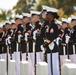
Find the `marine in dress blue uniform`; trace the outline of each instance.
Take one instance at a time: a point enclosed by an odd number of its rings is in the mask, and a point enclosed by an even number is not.
[[[72,27],[70,33],[71,31],[70,39],[70,43],[69,41],[70,45],[69,48],[70,54],[70,58],[73,63],[76,63],[75,57],[76,57],[75,53],[76,55],[76,16],[72,15],[71,19],[71,23]]]
[[[54,41],[58,36],[58,27],[55,22],[55,18],[58,19],[59,17],[57,13],[58,10],[54,8],[48,7],[47,8],[46,20],[49,21],[47,29],[47,32],[45,44],[43,45],[46,49],[45,53],[47,54],[48,70],[48,75],[56,75],[54,74],[59,75],[59,73],[58,69],[59,69],[58,65],[55,65],[55,60],[59,60],[58,59],[58,51],[59,53],[58,47],[55,41],[54,43]],[[57,58],[56,59],[56,57],[57,57]],[[57,62],[58,62],[59,61],[57,61]]]

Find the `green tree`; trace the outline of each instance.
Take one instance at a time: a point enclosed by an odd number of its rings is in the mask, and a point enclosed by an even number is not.
[[[12,19],[11,14],[12,16],[11,10],[8,10],[8,11],[0,9],[1,10],[0,17],[0,22],[7,20],[11,20]]]
[[[6,11],[1,9],[0,20],[1,23],[3,21],[6,20]]]
[[[66,15],[68,16],[75,12],[76,12],[75,8],[74,8],[76,5],[76,0],[38,0],[37,4],[36,5],[36,10],[41,10],[42,9],[42,5],[45,5],[57,8],[58,9],[62,9],[64,11],[63,14],[64,12],[63,16]]]
[[[76,6],[76,0],[69,0],[63,1],[65,0],[61,1],[63,0],[56,0],[58,1],[57,8],[62,8],[63,9],[65,14],[69,16],[71,14],[75,12],[75,10],[74,6]]]
[[[15,12],[21,14],[23,12],[28,12],[32,9],[30,8],[33,7],[35,2],[35,0],[19,0],[16,6],[14,6],[13,11],[15,8]]]
[[[49,0],[38,0],[38,1],[35,7],[35,10],[41,11],[42,7],[42,5],[45,5],[50,6],[50,4]]]

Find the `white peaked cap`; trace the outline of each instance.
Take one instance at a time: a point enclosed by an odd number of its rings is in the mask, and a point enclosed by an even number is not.
[[[23,16],[18,14],[14,16],[16,17],[15,18],[23,19],[22,18]]]
[[[76,19],[76,16],[75,15],[71,15],[71,20],[74,19]]]
[[[2,28],[5,23],[3,22],[0,23],[0,28]]]
[[[61,25],[62,25],[62,22],[58,20],[57,19],[55,23]]]
[[[71,22],[71,17],[68,17],[68,21]]]
[[[23,16],[24,15],[19,15],[22,20]]]
[[[64,18],[62,18],[62,22],[70,23],[68,19]]]
[[[11,22],[9,21],[5,21],[4,24],[9,23],[7,24],[11,24]]]
[[[31,14],[27,13],[22,13],[22,15],[27,17],[31,17]]]
[[[32,16],[32,14],[40,15],[42,13],[38,11],[30,11]]]
[[[47,10],[48,6],[42,5],[42,9],[45,10]]]
[[[11,23],[15,23],[15,20],[11,20]]]
[[[47,7],[47,12],[58,12],[59,10],[55,8],[51,7]]]

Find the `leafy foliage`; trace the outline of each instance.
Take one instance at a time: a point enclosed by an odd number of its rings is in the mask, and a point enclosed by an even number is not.
[[[9,11],[8,9],[8,11],[0,9],[1,11],[0,18],[0,22],[7,20],[11,20],[12,19],[11,14],[12,14],[10,9]]]
[[[57,8],[58,9],[60,9],[60,14],[58,15],[62,15],[62,16],[67,15],[68,16],[76,12],[75,8],[74,8],[76,5],[76,0],[38,0],[38,2],[36,6],[36,10],[40,10],[42,5],[45,5]],[[63,15],[61,14],[63,13]],[[62,10],[62,11],[61,12],[61,10]]]
[[[16,9],[16,11],[14,12],[21,14],[23,12],[29,12],[32,6],[33,8],[35,1],[36,0],[19,0],[16,6],[14,6],[13,10]]]
[[[60,17],[59,19],[61,19],[63,17],[67,17],[71,15],[71,14],[75,14],[76,16],[76,9],[75,11],[76,5],[76,0],[38,0],[37,4],[36,1],[37,0],[19,0],[17,3],[17,5],[13,7],[13,10],[8,10],[8,11],[0,9],[1,10],[0,17],[0,22],[5,20],[9,20],[12,19],[11,14],[12,16],[12,12],[14,9],[14,13],[17,14],[17,13],[20,14],[24,12],[30,12],[30,10],[36,10],[41,11],[42,9],[42,5],[46,5],[52,7],[54,7],[60,10],[59,11],[58,13]]]

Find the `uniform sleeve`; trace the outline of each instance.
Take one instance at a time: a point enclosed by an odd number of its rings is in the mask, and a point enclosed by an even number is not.
[[[45,34],[46,30],[45,26],[49,25],[49,22],[45,20],[45,21],[41,30],[41,36],[44,37],[45,37]]]
[[[47,38],[49,40],[52,42],[54,40],[58,37],[58,26],[54,23],[53,22],[50,26],[49,31]]]
[[[45,33],[46,29],[43,27],[41,30],[41,36],[44,37],[45,37]]]
[[[75,42],[76,38],[76,28],[75,28],[73,33],[71,33],[71,38],[69,39]]]

